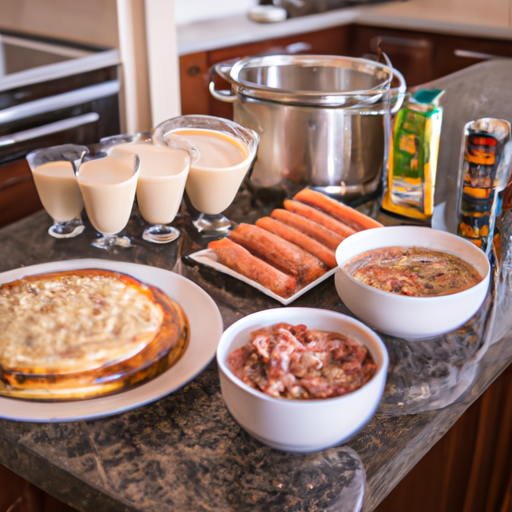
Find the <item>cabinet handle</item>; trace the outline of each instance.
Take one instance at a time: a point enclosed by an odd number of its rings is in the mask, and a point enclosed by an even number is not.
[[[192,77],[194,77],[200,73],[200,67],[196,65],[192,65],[194,66],[189,67],[187,71],[188,75]]]
[[[22,131],[6,136],[0,137],[0,148],[6,146],[48,135],[98,121],[100,118],[99,114],[95,112],[85,114],[34,128]]]
[[[382,43],[387,44],[410,47],[423,48],[429,49],[432,48],[432,43],[425,39],[406,38],[402,37],[388,36],[374,36],[370,41],[370,49],[375,52],[376,52]]]
[[[507,59],[511,57],[496,55],[483,53],[470,51],[466,50],[456,49],[454,53],[457,57],[475,59],[485,60],[502,59]]]

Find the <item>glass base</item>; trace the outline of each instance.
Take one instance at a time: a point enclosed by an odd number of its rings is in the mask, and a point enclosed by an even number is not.
[[[226,233],[234,227],[234,223],[222,214],[212,215],[201,213],[198,218],[192,221],[193,226],[196,228],[199,233],[205,234]]]
[[[48,230],[48,233],[52,236],[56,238],[70,238],[75,237],[79,235],[84,231],[85,227],[82,222],[81,218],[77,218],[70,221],[57,223],[56,221]]]
[[[125,236],[109,235],[105,235],[91,243],[91,245],[98,248],[107,250],[110,248],[114,247],[129,248],[133,247],[130,238]]]
[[[145,229],[143,233],[142,238],[145,240],[153,243],[164,244],[172,242],[179,238],[180,234],[179,230],[171,226],[165,225],[152,225]]]

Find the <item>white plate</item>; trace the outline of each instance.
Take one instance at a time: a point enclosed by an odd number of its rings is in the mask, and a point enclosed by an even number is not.
[[[193,253],[187,256],[200,263],[209,266],[221,272],[234,277],[250,285],[285,305],[289,304],[320,283],[335,273],[335,272],[338,267],[331,269],[323,275],[303,288],[293,295],[287,298],[284,298],[276,294],[267,288],[220,263],[214,251],[207,249]]]
[[[94,259],[78,259],[47,263],[11,270],[0,274],[0,284],[35,274],[75,269],[94,268],[116,271],[130,275],[145,283],[156,286],[181,305],[188,318],[190,326],[190,339],[189,344],[182,358],[170,369],[156,378],[134,389],[102,398],[61,402],[38,402],[0,397],[0,418],[22,421],[47,422],[73,421],[96,418],[117,414],[155,401],[182,387],[200,373],[213,358],[223,329],[222,317],[216,304],[208,294],[194,283],[184,277],[164,269],[131,263]]]

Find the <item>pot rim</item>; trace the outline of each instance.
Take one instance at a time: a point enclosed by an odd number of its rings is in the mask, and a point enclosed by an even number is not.
[[[215,71],[223,78],[230,83],[234,93],[253,98],[295,105],[338,106],[348,107],[361,106],[368,106],[378,102],[389,92],[394,73],[393,67],[369,59],[341,56],[319,55],[268,55],[246,57],[234,63],[230,62],[221,62],[215,66]],[[293,90],[271,87],[244,80],[239,78],[242,71],[249,68],[265,67],[266,66],[331,67],[356,69],[356,71],[370,73],[379,73],[383,75],[381,83],[369,89],[345,91],[321,91]]]

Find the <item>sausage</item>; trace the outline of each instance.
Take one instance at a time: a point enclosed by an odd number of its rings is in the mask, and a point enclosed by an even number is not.
[[[247,249],[280,270],[297,278],[303,287],[318,278],[322,275],[326,273],[327,269],[323,263],[317,258],[294,244],[268,231],[257,226],[241,223],[230,233],[229,238]]]
[[[337,201],[322,193],[306,188],[297,193],[294,197],[294,199],[301,201],[310,205],[315,206],[327,212],[348,225],[357,231],[379,227],[384,227],[380,223],[356,210],[342,203]]]
[[[308,252],[314,255],[330,268],[335,268],[337,264],[334,251],[331,250],[321,244],[312,238],[297,230],[270,217],[262,217],[256,221],[256,225],[273,233],[301,247]]]
[[[219,240],[210,242],[208,248],[214,251],[221,263],[229,268],[258,283],[280,296],[286,298],[292,295],[296,287],[296,278],[286,274],[253,255],[241,246],[227,238],[224,238]]]
[[[335,251],[339,245],[345,238],[317,223],[311,220],[284,209],[276,209],[271,213],[271,217],[284,223],[296,229],[313,238],[327,247]]]
[[[309,219],[340,235],[345,238],[355,233],[357,231],[348,226],[348,225],[321,211],[299,201],[285,199],[284,204],[285,209]]]

